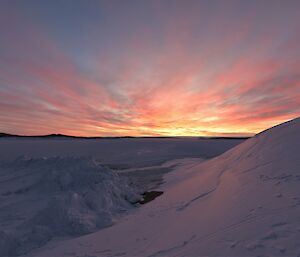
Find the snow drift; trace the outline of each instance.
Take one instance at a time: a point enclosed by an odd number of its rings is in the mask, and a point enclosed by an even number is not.
[[[161,187],[166,192],[159,198],[138,211],[127,216],[125,220],[111,227],[89,235],[67,241],[52,244],[52,248],[42,248],[36,252],[32,252],[30,256],[62,256],[66,253],[72,252],[78,256],[229,256],[297,256],[300,252],[300,221],[299,217],[300,209],[300,158],[299,154],[300,144],[300,118],[294,120],[265,131],[218,157],[202,163],[183,166],[166,176],[167,184]]]
[[[20,158],[12,162],[0,162],[0,178],[1,182],[0,193],[1,197],[0,228],[0,256],[21,254],[44,244],[54,236],[67,236],[82,235],[111,225],[116,217],[132,207],[131,202],[137,201],[139,197],[136,190],[128,186],[128,182],[109,169],[88,158],[46,158],[32,159]]]

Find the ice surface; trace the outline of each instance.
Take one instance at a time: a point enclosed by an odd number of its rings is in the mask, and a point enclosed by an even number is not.
[[[266,131],[254,137],[216,158],[200,163],[194,160],[181,161],[174,172],[168,173],[165,177],[167,183],[160,186],[164,194],[137,211],[131,213],[113,226],[95,233],[64,241],[51,242],[46,246],[31,252],[29,256],[41,257],[70,256],[82,257],[87,256],[299,256],[300,250],[300,222],[299,218],[300,208],[300,160],[299,156],[300,142],[300,118],[299,118]]]
[[[92,157],[106,164],[110,164],[114,168],[121,169],[125,168],[140,167],[160,164],[166,161],[181,158],[191,157],[200,158],[210,158],[219,155],[229,149],[244,141],[240,139],[209,139],[187,138],[140,138],[100,139],[46,139],[16,138],[0,138],[0,160],[13,160],[20,156],[27,156],[31,158],[52,157],[84,157]]]

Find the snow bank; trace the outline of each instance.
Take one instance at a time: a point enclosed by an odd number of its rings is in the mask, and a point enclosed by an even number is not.
[[[70,236],[87,234],[101,228],[112,225],[114,219],[133,206],[131,202],[137,201],[140,197],[136,189],[129,186],[127,180],[118,176],[115,172],[91,159],[87,158],[47,158],[31,159],[21,158],[12,162],[0,163],[1,203],[0,215],[2,223],[0,225],[0,256],[20,254],[42,245],[55,236]],[[5,223],[9,219],[9,226]]]

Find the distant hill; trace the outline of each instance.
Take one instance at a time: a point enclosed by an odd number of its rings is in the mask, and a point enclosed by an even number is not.
[[[15,136],[10,134],[4,133],[0,133],[0,137],[12,137]]]
[[[59,134],[40,135],[29,136],[25,135],[16,135],[4,133],[0,133],[0,138],[7,137],[12,138],[10,137],[19,138],[47,138],[51,139],[52,138],[56,139],[58,138],[65,139],[63,138],[70,139],[109,139],[126,138],[133,138],[129,136],[119,137],[88,137],[74,136]]]

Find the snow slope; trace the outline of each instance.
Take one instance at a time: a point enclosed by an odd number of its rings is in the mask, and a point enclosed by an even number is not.
[[[160,197],[122,219],[115,225],[92,234],[69,240],[57,242],[51,242],[46,246],[31,252],[28,256],[42,257],[69,256],[83,257],[108,256],[299,256],[300,252],[300,124],[300,118],[291,121],[265,131],[241,144],[218,157],[201,163],[189,162],[183,163],[175,172],[166,174],[167,183],[160,188],[166,192]]]

